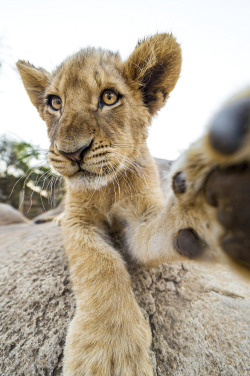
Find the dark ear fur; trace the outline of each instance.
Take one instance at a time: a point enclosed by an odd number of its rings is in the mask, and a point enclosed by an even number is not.
[[[180,46],[176,41],[172,34],[156,34],[156,35],[139,42],[134,51],[127,61],[124,66],[126,76],[130,81],[132,85],[136,85],[142,93],[145,105],[147,106],[151,115],[154,115],[164,104],[169,94],[174,88],[179,77],[182,59]]]
[[[28,62],[22,61],[24,60],[19,60],[16,64],[21,77],[25,88],[29,96],[32,103],[39,111],[42,105],[42,100],[45,89],[48,85],[50,80],[50,74],[45,70],[41,68],[37,68]]]

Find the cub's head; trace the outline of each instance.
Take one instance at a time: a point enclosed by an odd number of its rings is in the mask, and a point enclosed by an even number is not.
[[[169,93],[173,90],[180,74],[181,62],[181,50],[174,37],[168,34],[158,34],[139,43],[132,54],[126,62],[122,62],[119,55],[105,50],[88,48],[68,58],[51,74],[41,68],[37,68],[25,61],[18,61],[17,66],[26,89],[31,101],[48,127],[48,133],[51,144],[49,158],[52,165],[75,189],[98,188],[105,185],[112,180],[125,169],[133,169],[137,159],[141,157],[141,151],[147,137],[147,128],[151,121],[153,115],[164,105]]]

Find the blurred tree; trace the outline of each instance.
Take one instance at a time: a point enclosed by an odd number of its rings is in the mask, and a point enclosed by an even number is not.
[[[57,205],[61,199],[63,194],[63,189],[58,182],[60,182],[59,176],[54,174],[51,170],[46,159],[46,152],[26,142],[19,142],[3,137],[0,141],[0,202],[8,203],[22,211],[26,215],[31,218]]]

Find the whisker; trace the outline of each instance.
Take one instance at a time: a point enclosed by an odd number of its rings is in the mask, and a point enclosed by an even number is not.
[[[48,170],[48,171],[42,174],[39,178],[39,180],[37,176],[36,178],[35,185],[39,185],[39,181],[42,180],[40,179],[50,173],[50,170]],[[33,189],[30,197],[30,205],[28,210],[27,213],[29,212],[32,206],[32,198],[35,191]],[[42,187],[39,195],[42,203],[44,211],[46,210],[43,204],[41,192],[43,191],[43,189]]]
[[[108,161],[107,160],[108,166],[109,171],[111,171],[111,173],[115,174],[115,172],[110,162]],[[115,201],[116,203],[116,188],[115,190],[114,180],[112,179],[111,181],[114,189]]]
[[[28,214],[32,206],[32,199],[34,192],[34,190],[32,190],[30,197],[30,205],[27,211]],[[39,177],[36,177],[35,184],[36,186],[37,182],[37,178]]]
[[[143,178],[146,185],[147,185],[147,181],[146,180],[145,175],[147,176],[148,175],[139,164],[136,160],[132,162],[131,160],[124,156],[119,153],[120,152],[115,151],[114,154],[121,157],[121,158],[131,166],[132,166],[132,169],[127,166],[125,167],[138,178],[140,179],[141,177]],[[138,170],[140,171],[140,175],[139,176]]]
[[[24,185],[31,174],[37,167],[37,166],[41,166],[40,162],[39,164],[36,165],[30,168],[28,171],[21,175],[21,177],[17,180],[13,186],[9,196],[7,197],[10,198],[14,190],[14,189],[20,180],[24,178],[27,174],[27,176],[24,181]]]
[[[50,170],[47,172],[50,174],[46,175],[48,174],[44,175],[47,177],[43,180],[42,191],[44,190],[44,186],[47,179],[51,177],[50,176],[54,173]],[[44,211],[46,211],[45,207],[44,206],[42,195],[40,193],[40,197],[41,201]],[[48,184],[47,187],[45,189],[47,192]]]
[[[122,178],[126,183],[129,187],[130,191],[131,196],[132,194],[131,183],[132,185],[135,193],[135,189],[134,186],[129,179],[127,175],[127,173],[126,166],[122,163],[120,163],[120,162],[116,156],[114,154],[114,158],[118,160],[118,161],[122,166],[123,168],[124,166],[123,173],[122,175],[121,173]],[[126,175],[126,179],[124,175],[124,173]]]
[[[25,140],[20,136],[10,131],[8,131],[6,132],[20,139],[22,142],[27,143],[26,140]],[[41,151],[45,152],[49,152],[49,149],[43,149],[37,146],[37,145],[34,147],[33,145],[32,147],[37,148],[35,149]]]

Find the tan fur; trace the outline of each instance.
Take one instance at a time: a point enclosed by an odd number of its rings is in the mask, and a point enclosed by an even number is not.
[[[138,263],[149,266],[164,262],[184,259],[174,250],[174,242],[178,230],[187,226],[194,227],[209,244],[211,252],[207,252],[205,258],[224,260],[217,243],[221,230],[215,219],[214,209],[205,204],[202,194],[197,194],[208,170],[215,163],[204,138],[197,143],[174,167],[167,182],[168,186],[166,200],[160,185],[159,173],[146,145],[147,130],[153,116],[164,105],[180,74],[181,60],[180,47],[172,35],[160,34],[140,42],[128,60],[124,64],[118,55],[107,51],[92,49],[83,50],[66,60],[51,74],[22,61],[16,63],[24,84],[32,102],[47,124],[51,144],[49,156],[52,166],[65,177],[67,188],[63,226],[65,250],[69,260],[71,278],[77,301],[76,314],[70,326],[65,347],[64,375],[69,376],[85,375],[120,376],[149,376],[153,374],[149,359],[151,332],[135,300],[125,262],[114,246],[110,234],[113,228],[120,229],[130,257]],[[188,195],[183,198],[176,197],[171,188],[172,176],[182,166],[190,173],[192,185],[192,174],[201,176],[193,186],[193,196]],[[92,139],[93,144],[81,163],[82,173],[77,163],[64,156],[62,152],[73,153],[84,144],[89,144]],[[100,96],[105,89],[111,89],[122,95],[114,106],[100,106]],[[62,110],[54,112],[47,103],[47,95],[58,95],[62,100]],[[193,158],[200,158],[199,171],[192,171]],[[209,151],[204,158],[204,149]]]

